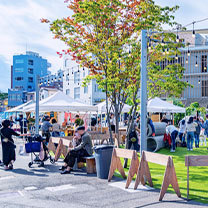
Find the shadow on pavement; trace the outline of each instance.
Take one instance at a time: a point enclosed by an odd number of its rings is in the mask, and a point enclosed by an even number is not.
[[[187,201],[186,198],[182,198],[178,200],[168,201],[164,200],[160,202],[158,201],[159,202],[155,202],[143,205],[136,207],[137,208],[142,208],[151,206],[159,204],[163,205],[161,204],[163,203],[174,203],[179,206],[179,204],[184,205],[189,205],[191,208],[191,206],[195,207],[200,205],[201,206],[207,207],[207,204],[203,204],[192,201]],[[168,207],[168,204],[167,205]]]
[[[48,175],[44,174],[38,174],[32,171],[29,171],[25,169],[18,168],[13,170],[12,171],[12,172],[18,174],[31,176],[35,176],[48,177]]]

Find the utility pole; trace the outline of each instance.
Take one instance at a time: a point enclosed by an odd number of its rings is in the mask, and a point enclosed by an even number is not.
[[[35,134],[38,135],[39,135],[39,75],[37,75],[36,78],[36,101],[35,116]]]
[[[141,137],[140,140],[140,156],[142,155],[142,151],[148,150],[147,149],[147,109],[147,30],[142,30],[141,33],[141,109],[140,107],[141,113],[141,118],[140,123],[141,121],[140,130]]]

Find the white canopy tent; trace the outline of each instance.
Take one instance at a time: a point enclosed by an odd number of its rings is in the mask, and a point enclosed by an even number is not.
[[[47,98],[40,101],[39,104],[39,111],[42,112],[49,112],[53,111],[58,112],[88,112],[97,111],[97,107],[81,103],[76,101],[72,98],[60,91],[59,91]],[[24,112],[30,112],[35,111],[35,103],[30,105],[29,105],[24,108],[23,109]]]
[[[10,109],[11,110],[7,110],[6,112],[10,112],[8,113],[13,112],[23,112],[23,108],[33,103],[34,101],[31,100],[29,101],[28,102],[15,107]]]
[[[96,105],[97,109],[98,107],[98,113],[106,113],[107,112],[106,105],[106,101],[104,101]],[[126,104],[124,104],[124,106],[122,110],[122,113],[128,113],[130,110],[131,108],[132,107]],[[109,107],[108,107],[110,111],[111,102],[109,100]]]
[[[163,113],[185,113],[186,111],[186,109],[185,108],[174,105],[157,97],[155,98],[154,98],[148,101],[147,108],[147,112],[151,112],[154,113],[152,112]]]

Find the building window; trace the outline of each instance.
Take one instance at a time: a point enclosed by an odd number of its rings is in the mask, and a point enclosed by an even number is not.
[[[83,79],[85,76],[85,70],[83,73]]]
[[[80,97],[80,87],[76,87],[78,88],[74,88],[74,99],[79,99]]]
[[[65,61],[65,67],[68,67],[70,65],[70,61],[71,60],[67,59]]]
[[[87,94],[88,92],[88,86],[85,86],[84,89],[84,94]]]
[[[17,90],[23,89],[23,86],[15,86],[15,89],[19,89]]]
[[[16,95],[14,94],[11,95],[11,100],[15,101],[16,99]]]
[[[28,68],[28,73],[33,74],[33,69],[32,68]]]
[[[70,95],[70,89],[66,89],[66,95]]]
[[[32,89],[32,86],[28,86],[28,89]]]
[[[32,82],[31,83],[33,82],[33,77],[28,77],[28,82]]]
[[[28,60],[28,65],[33,65],[34,63],[34,61],[32,60]]]
[[[24,68],[15,68],[14,71],[17,72],[24,72]]]
[[[17,81],[21,81],[25,78],[21,77],[15,77],[15,80]]]
[[[202,97],[208,97],[208,80],[202,80]]]
[[[17,101],[21,101],[21,94],[17,94],[17,98],[16,99]]]
[[[80,73],[78,72],[74,72],[74,84],[78,84],[80,81]]]
[[[98,88],[98,85],[96,84],[95,83],[94,92],[102,92],[102,89]]]
[[[202,62],[201,67],[201,72],[204,73],[202,72],[207,72],[207,55],[202,55],[201,58],[201,64]]]
[[[15,62],[16,64],[20,64],[24,63],[24,60],[22,59],[16,59]]]

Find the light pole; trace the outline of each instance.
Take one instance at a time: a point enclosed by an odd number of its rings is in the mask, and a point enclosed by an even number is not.
[[[147,128],[147,32],[146,30],[142,30],[141,33],[141,109],[140,107],[141,113],[141,119],[140,132],[141,136],[140,143],[140,156],[142,155],[142,151],[147,150]]]
[[[39,135],[39,78],[40,78],[38,74],[36,77],[36,101],[35,116],[35,134],[38,135]]]

